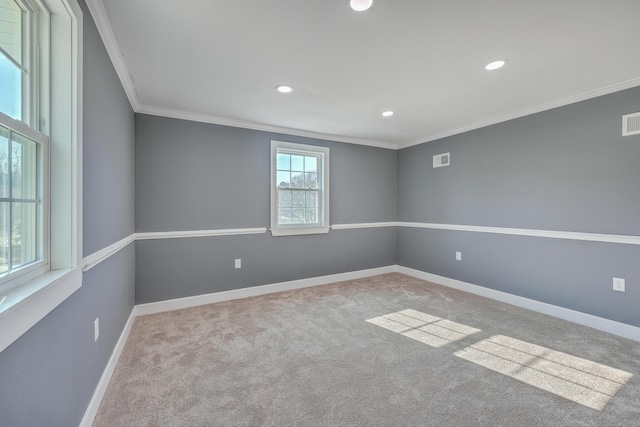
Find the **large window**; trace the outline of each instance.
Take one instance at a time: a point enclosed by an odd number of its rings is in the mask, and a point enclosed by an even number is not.
[[[10,282],[15,277],[31,272],[44,271],[48,262],[48,232],[44,215],[48,177],[44,174],[48,163],[48,137],[40,131],[40,125],[46,125],[47,117],[41,114],[40,105],[48,102],[49,94],[40,91],[40,77],[48,75],[47,32],[49,25],[49,16],[42,4],[32,0],[0,0],[0,120],[0,285]]]
[[[76,0],[0,0],[0,352],[8,346],[79,288],[82,283],[82,254],[81,153],[82,117],[82,12]]]
[[[271,231],[274,236],[285,235],[327,233],[329,229],[329,148],[275,141],[271,141]]]

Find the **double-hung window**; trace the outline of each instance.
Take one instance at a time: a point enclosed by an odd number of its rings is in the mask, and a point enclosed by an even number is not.
[[[80,287],[82,282],[82,188],[81,184],[82,84],[82,13],[77,0],[0,0],[0,352],[28,330]]]
[[[328,233],[329,229],[329,149],[325,147],[314,146],[278,141],[271,141],[271,231],[273,236]]]
[[[46,43],[46,34],[48,15],[42,4],[25,0],[0,0],[0,110],[0,285],[7,283],[18,276],[46,271],[48,259],[48,232],[44,215],[47,197],[45,182],[48,158],[48,136],[40,132],[40,104],[49,97],[40,93],[41,78],[47,75],[47,55],[40,50]]]

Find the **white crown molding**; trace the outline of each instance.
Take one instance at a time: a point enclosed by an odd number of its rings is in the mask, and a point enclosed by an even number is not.
[[[102,0],[86,0],[87,6],[91,14],[110,58],[133,110],[137,112],[140,106],[138,97],[118,45],[106,11],[103,4]]]
[[[428,134],[422,137],[407,141],[398,143],[398,149],[403,149],[409,147],[478,129],[526,116],[583,101],[616,92],[632,88],[640,85],[640,77],[636,77],[631,79],[587,91],[571,96],[514,112],[484,120],[468,125],[442,132],[433,134]]]
[[[640,245],[640,236],[593,233],[559,231],[528,229],[476,226],[448,224],[405,222],[397,222],[398,227],[434,229],[486,233],[523,236],[586,241],[610,243],[634,245]]]
[[[569,97],[488,119],[440,133],[429,134],[415,139],[397,143],[308,131],[204,114],[169,109],[141,104],[117,43],[115,36],[102,0],[85,0],[109,55],[134,112],[138,113],[185,120],[254,130],[313,138],[374,147],[397,150],[466,132],[563,106],[634,87],[640,86],[640,77],[634,78],[577,94]]]
[[[398,144],[381,141],[330,134],[264,124],[248,121],[227,118],[205,114],[174,110],[144,105],[139,105],[138,113],[158,116],[185,120],[226,126],[267,132],[290,135],[354,144],[396,150],[398,149]]]
[[[538,301],[465,282],[397,265],[395,270],[399,273],[444,286],[520,307],[575,323],[634,340],[640,341],[640,328],[623,323]]]

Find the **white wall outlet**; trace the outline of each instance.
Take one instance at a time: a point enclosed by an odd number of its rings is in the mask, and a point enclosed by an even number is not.
[[[240,269],[241,267],[241,259],[235,259],[235,269]]]
[[[462,256],[461,252],[456,252],[456,259],[457,261],[461,261],[462,260]]]
[[[94,321],[94,341],[97,341],[99,336],[99,318],[96,318]]]
[[[614,276],[613,281],[613,290],[621,292],[625,292],[625,279],[621,278],[615,278]]]

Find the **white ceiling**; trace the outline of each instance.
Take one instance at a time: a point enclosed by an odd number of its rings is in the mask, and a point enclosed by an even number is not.
[[[392,148],[400,148],[611,92],[640,85],[640,0],[374,0],[373,8],[361,13],[351,10],[346,0],[113,0],[87,0],[89,6],[134,109],[139,112],[256,129],[270,130]],[[507,59],[506,67],[489,73],[483,67],[494,59]],[[294,91],[286,96],[273,89],[282,83],[293,85]],[[397,113],[391,118],[382,118],[380,113],[389,108]]]

